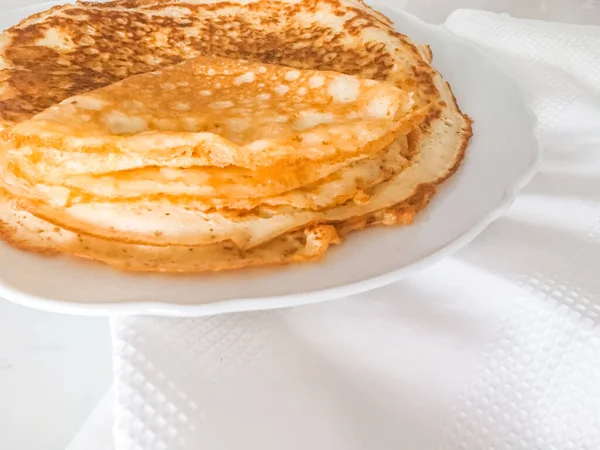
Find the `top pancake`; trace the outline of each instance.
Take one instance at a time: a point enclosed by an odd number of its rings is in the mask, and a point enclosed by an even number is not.
[[[330,70],[372,79],[388,81],[413,94],[418,107],[429,105],[440,96],[433,81],[435,74],[409,39],[395,31],[388,20],[359,1],[347,0],[283,0],[279,1],[243,0],[215,3],[175,2],[171,0],[151,1],[120,1],[105,3],[83,3],[60,6],[32,16],[3,33],[0,39],[0,127],[18,123],[69,97],[99,88],[133,75],[151,71],[202,55],[227,57],[307,69]]]
[[[119,159],[119,154],[139,154],[151,159],[168,160],[183,154],[194,155],[197,165],[220,167],[233,166],[251,168],[351,156],[379,151],[399,134],[406,134],[415,128],[416,115],[413,110],[414,102],[408,94],[392,85],[329,71],[315,71],[215,57],[198,57],[158,71],[138,75],[85,94],[72,97],[1,133],[3,141],[15,147],[51,147],[64,151],[95,153],[112,153],[111,157]]]

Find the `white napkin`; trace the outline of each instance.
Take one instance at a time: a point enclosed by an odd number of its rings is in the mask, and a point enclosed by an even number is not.
[[[468,10],[453,13],[445,24],[451,31],[473,41],[498,58],[521,84],[539,118],[538,133],[545,152],[541,171],[508,213],[465,250],[430,269],[394,285],[353,298],[301,308],[196,319],[135,317],[111,319],[114,348],[114,443],[116,450],[195,449],[327,450],[524,449],[600,449],[600,29],[513,19],[507,16]],[[72,449],[92,450],[89,437],[112,421],[109,396],[90,421],[100,424],[73,443]]]

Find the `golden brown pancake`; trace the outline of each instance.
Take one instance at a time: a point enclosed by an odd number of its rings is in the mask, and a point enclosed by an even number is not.
[[[92,162],[109,156],[118,162],[121,156],[140,155],[159,165],[183,154],[194,157],[196,166],[225,167],[235,166],[252,169],[313,162],[378,152],[398,135],[406,135],[421,121],[425,111],[418,113],[411,95],[389,84],[329,71],[306,70],[225,58],[197,57],[158,71],[137,75],[91,92],[72,97],[0,133],[0,139],[16,149],[49,147],[65,152],[84,152],[88,157],[88,172],[98,173]]]
[[[72,232],[53,225],[19,208],[4,191],[0,188],[0,238],[21,249],[48,256],[67,254],[103,262],[121,270],[147,272],[189,273],[237,269],[254,266],[277,265],[316,261],[322,258],[330,245],[340,243],[342,237],[349,232],[380,224],[411,224],[419,210],[427,204],[434,190],[424,185],[410,199],[384,214],[380,212],[349,222],[338,228],[325,224],[309,227],[282,235],[264,245],[243,251],[232,243],[224,243],[198,247],[176,246],[166,247],[146,246],[123,243]]]
[[[285,205],[297,208],[320,209],[340,203],[387,179],[409,165],[408,155],[409,151],[407,138],[397,138],[392,144],[371,157],[362,156],[320,164],[309,164],[253,170],[242,168],[199,168],[174,169],[162,167],[152,167],[95,175],[68,175],[57,172],[51,164],[21,152],[13,152],[6,168],[11,174],[4,174],[5,183],[18,183],[22,196],[43,200],[53,190],[58,190],[64,203],[84,203],[114,201],[155,200],[159,199],[196,208],[203,211],[226,208],[237,210],[253,209],[260,205]]]
[[[395,31],[390,21],[360,1],[348,0],[251,0],[218,2],[158,0],[134,1],[125,0],[102,3],[83,2],[55,7],[31,16],[3,33],[0,42],[0,126],[18,123],[69,97],[96,89],[137,74],[153,71],[201,55],[227,57],[313,70],[331,70],[370,79],[389,81],[404,90],[415,93],[415,100],[419,106],[426,106],[438,97],[433,81],[434,73],[410,39]]]

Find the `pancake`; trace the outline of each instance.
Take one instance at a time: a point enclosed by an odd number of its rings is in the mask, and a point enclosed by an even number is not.
[[[320,259],[331,244],[339,243],[339,236],[333,226],[323,225],[308,228],[283,235],[265,245],[243,252],[231,243],[223,243],[199,247],[157,247],[126,244],[83,234],[77,234],[55,226],[19,208],[11,199],[10,194],[0,188],[0,237],[15,247],[47,256],[56,256],[62,254],[69,254],[106,263],[116,268],[129,271],[153,271],[186,273],[240,268],[261,265],[276,265],[314,261]]]
[[[194,157],[196,166],[225,167],[233,166],[252,169],[311,162],[377,152],[393,141],[396,135],[405,135],[422,119],[423,113],[414,113],[414,101],[409,94],[389,84],[329,71],[306,70],[225,58],[197,57],[157,71],[138,75],[85,94],[74,96],[0,133],[0,139],[16,149],[50,147],[66,152],[84,152],[89,164],[108,155],[118,160],[122,154],[136,154],[154,161],[170,160],[183,154]]]
[[[381,223],[386,218],[378,214],[369,215],[361,220],[349,223],[343,228],[337,228],[331,225],[320,225],[284,234],[261,246],[245,251],[241,250],[231,243],[224,243],[198,247],[175,246],[167,247],[146,246],[123,243],[72,232],[55,226],[19,208],[5,191],[0,188],[0,238],[18,248],[49,257],[67,254],[108,264],[119,270],[143,272],[192,273],[238,269],[250,267],[312,262],[321,260],[330,246],[341,242],[341,237],[351,231]],[[410,224],[420,209],[426,205],[434,191],[424,185],[410,200],[396,206],[393,219],[399,223]]]
[[[424,107],[439,98],[433,82],[435,74],[409,38],[395,31],[390,21],[360,1],[348,0],[268,0],[235,0],[226,2],[198,1],[181,2],[170,0],[124,0],[104,3],[82,3],[58,6],[31,16],[3,33],[0,42],[0,128],[19,123],[70,97],[109,85],[133,75],[149,72],[198,56],[216,56],[289,66],[300,69],[329,70],[376,80],[387,81],[404,90],[413,93],[417,107]]]
[[[320,209],[340,203],[381,182],[409,165],[407,138],[399,138],[376,155],[366,158],[353,158],[333,163],[306,167],[270,168],[260,171],[238,168],[227,168],[227,175],[220,173],[225,170],[209,168],[178,170],[162,168],[149,168],[95,176],[76,175],[72,176],[57,175],[48,164],[42,164],[21,153],[15,153],[7,168],[12,173],[4,173],[4,183],[17,185],[22,196],[45,201],[51,192],[61,191],[60,197],[53,196],[54,201],[64,204],[115,201],[155,200],[160,199],[203,211],[222,208],[237,210],[253,209],[260,205],[285,205],[297,208]],[[17,167],[11,166],[14,160],[20,160]],[[223,197],[216,196],[217,190]]]

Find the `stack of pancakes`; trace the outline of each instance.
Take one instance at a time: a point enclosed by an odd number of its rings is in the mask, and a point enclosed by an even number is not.
[[[5,240],[21,248],[48,253],[68,253],[101,261],[123,269],[183,272],[229,269],[252,265],[279,264],[317,259],[349,232],[373,224],[410,224],[441,182],[457,169],[471,134],[470,120],[459,111],[449,86],[430,65],[431,53],[395,31],[388,19],[356,0],[309,1],[169,2],[152,0],[66,5],[32,16],[4,33],[0,41],[0,233]]]

